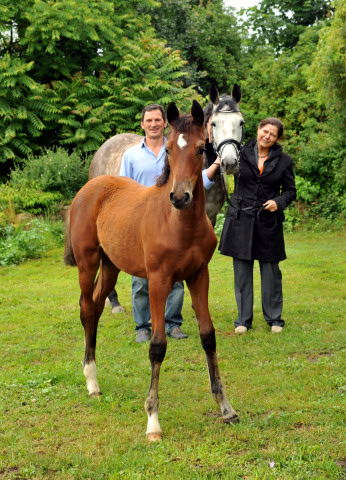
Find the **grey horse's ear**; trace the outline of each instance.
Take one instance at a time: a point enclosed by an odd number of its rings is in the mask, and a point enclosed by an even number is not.
[[[210,101],[215,105],[217,105],[219,102],[219,94],[218,90],[216,86],[212,84],[210,87],[209,94]]]
[[[234,84],[232,91],[232,98],[238,103],[240,102],[241,98],[241,90],[239,85],[238,84]]]
[[[204,122],[204,115],[203,110],[199,103],[197,101],[193,100],[193,103],[191,109],[191,114],[194,120],[201,126],[203,126]]]
[[[172,102],[168,105],[167,112],[167,119],[169,124],[171,124],[176,120],[179,118],[179,112],[174,102]]]

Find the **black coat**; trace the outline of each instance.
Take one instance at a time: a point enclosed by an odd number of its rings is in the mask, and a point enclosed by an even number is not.
[[[296,193],[292,159],[282,151],[282,147],[277,143],[272,146],[269,153],[269,157],[264,163],[264,168],[261,176],[258,168],[255,154],[256,140],[252,139],[244,146],[240,158],[240,175],[235,177],[235,184],[234,193],[231,198],[231,204],[228,209],[221,237],[219,248],[222,254],[245,260],[258,260],[266,262],[278,262],[286,258],[283,232],[284,210],[296,197]],[[275,200],[279,209],[275,212],[263,211],[257,216],[258,209],[268,200]]]

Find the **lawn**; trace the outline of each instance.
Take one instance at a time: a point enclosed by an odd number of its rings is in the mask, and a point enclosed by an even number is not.
[[[284,283],[284,316],[286,326],[282,334],[271,334],[262,316],[259,286],[259,267],[255,265],[255,315],[253,329],[245,336],[235,337],[233,324],[236,314],[233,286],[232,260],[215,253],[210,265],[210,309],[216,330],[220,369],[230,402],[240,416],[240,422],[234,426],[223,424],[220,412],[211,396],[205,358],[187,289],[185,295],[183,328],[190,338],[179,341],[168,339],[168,347],[160,378],[160,421],[163,432],[162,442],[148,444],[145,437],[146,421],[144,406],[151,375],[147,344],[136,345],[130,298],[130,276],[120,274],[117,290],[126,310],[124,314],[112,315],[109,309],[105,310],[100,321],[97,349],[98,379],[103,393],[101,401],[88,398],[81,362],[84,354],[84,332],[79,320],[77,269],[62,265],[62,249],[51,251],[43,258],[16,266],[0,268],[0,288],[1,318],[0,343],[2,355],[0,375],[0,479],[64,479],[137,479],[293,479],[344,479],[346,466],[343,397],[345,390],[344,366],[345,326],[345,271],[344,236],[340,233],[296,233],[286,235],[288,259],[281,264]]]

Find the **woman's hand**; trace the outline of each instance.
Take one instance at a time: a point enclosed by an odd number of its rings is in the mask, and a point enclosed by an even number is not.
[[[278,208],[276,202],[273,200],[269,200],[263,204],[265,210],[270,210],[268,211],[273,212],[277,210]]]

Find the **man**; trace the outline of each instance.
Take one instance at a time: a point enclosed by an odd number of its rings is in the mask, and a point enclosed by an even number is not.
[[[163,134],[167,125],[166,114],[162,106],[157,104],[151,104],[142,109],[141,126],[145,133],[142,143],[129,148],[123,156],[120,169],[120,175],[130,177],[139,183],[148,187],[154,185],[163,168],[166,153],[165,146],[167,141]],[[137,334],[136,342],[140,343],[150,340],[151,333],[148,279],[132,276],[132,305]],[[183,319],[181,312],[183,304],[184,292],[183,282],[176,282],[166,302],[165,323],[166,334],[175,339],[187,338],[186,334],[182,332],[181,327]],[[214,185],[212,179],[219,167],[219,159],[202,173],[205,189]]]

